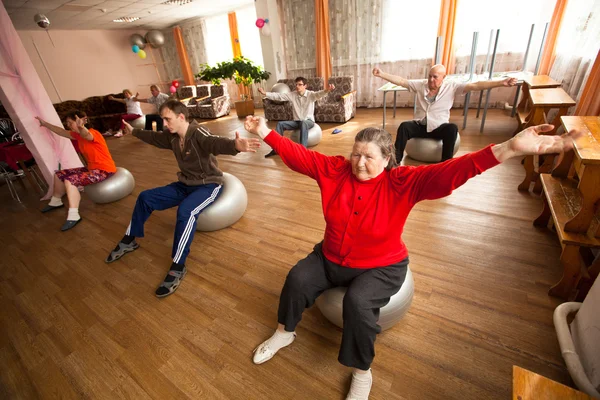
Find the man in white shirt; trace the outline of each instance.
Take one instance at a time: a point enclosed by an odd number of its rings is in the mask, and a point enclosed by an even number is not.
[[[279,121],[275,129],[282,137],[285,130],[289,130],[300,129],[301,132],[300,139],[303,146],[307,147],[308,141],[308,130],[314,126],[314,102],[327,95],[327,93],[335,88],[334,84],[329,84],[326,90],[315,92],[306,89],[307,81],[304,77],[298,77],[295,79],[296,91],[285,93],[266,92],[261,87],[257,90],[269,99],[277,101],[290,101],[293,109],[293,121]],[[267,157],[275,155],[277,153],[273,150],[264,156]]]
[[[442,140],[443,145],[441,162],[453,158],[453,151],[458,132],[458,128],[455,124],[449,123],[450,111],[456,95],[462,96],[467,92],[473,90],[477,91],[502,86],[510,87],[516,84],[516,78],[510,78],[500,81],[483,81],[475,83],[468,83],[448,82],[444,81],[446,74],[446,69],[442,64],[432,66],[429,72],[428,79],[411,80],[385,73],[377,67],[373,69],[373,75],[384,79],[395,84],[406,88],[411,92],[417,92],[417,107],[414,120],[403,122],[398,129],[395,144],[397,162],[401,162],[407,141],[413,138],[428,138]]]
[[[142,99],[138,98],[136,93],[136,101],[152,104],[156,107],[156,113],[146,115],[145,130],[152,130],[152,122],[156,122],[157,131],[163,131],[163,121],[158,110],[159,110],[163,103],[170,99],[169,95],[162,93],[157,85],[151,85],[150,89],[152,96],[147,99]]]

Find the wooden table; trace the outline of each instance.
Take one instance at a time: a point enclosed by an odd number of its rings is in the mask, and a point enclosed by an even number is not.
[[[561,86],[560,82],[554,80],[546,75],[534,75],[536,76],[523,75],[523,82],[522,91],[523,93],[521,101],[518,106],[517,121],[518,125],[515,133],[520,132],[523,128],[523,123],[526,117],[529,112],[530,92],[533,89],[538,89],[557,88]]]
[[[594,400],[594,398],[584,393],[542,376],[517,366],[513,366],[513,400]]]
[[[531,103],[531,109],[528,115],[522,119],[522,114],[517,113],[517,117],[522,126],[519,130],[532,126],[548,123],[554,124],[555,128],[551,131],[544,133],[546,135],[554,135],[560,125],[560,117],[564,116],[568,111],[569,108],[577,104],[562,88],[551,88],[549,89],[533,89],[529,91]],[[545,156],[543,162],[540,162],[540,158],[536,156],[526,156],[524,160],[524,166],[526,175],[523,181],[517,189],[528,192],[531,181],[536,181],[539,174],[550,172],[553,164],[554,156]],[[553,109],[558,109],[558,113],[551,122],[547,120],[547,113]],[[542,190],[539,183],[534,190],[537,194]]]
[[[574,150],[566,153],[561,162],[552,172],[541,176],[541,183],[544,190],[544,208],[540,216],[534,221],[534,226],[547,226],[551,215],[563,250],[561,256],[564,273],[560,281],[550,289],[550,294],[567,299],[581,278],[595,279],[596,272],[594,268],[587,270],[580,260],[580,247],[600,248],[600,219],[597,215],[600,202],[600,117],[562,116],[561,121],[566,131],[577,129],[585,135],[575,142]]]

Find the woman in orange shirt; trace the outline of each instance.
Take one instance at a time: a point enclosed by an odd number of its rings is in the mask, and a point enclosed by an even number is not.
[[[65,119],[65,123],[69,130],[53,125],[36,116],[42,126],[60,136],[77,141],[78,146],[87,163],[87,167],[69,169],[56,171],[54,178],[54,189],[52,197],[48,205],[41,211],[44,213],[64,206],[62,196],[66,193],[68,198],[69,208],[66,222],[61,226],[61,231],[65,231],[74,227],[81,219],[78,209],[81,197],[78,188],[88,185],[101,182],[116,173],[116,167],[102,135],[95,129],[84,127],[88,120],[85,112],[75,110],[68,113]]]

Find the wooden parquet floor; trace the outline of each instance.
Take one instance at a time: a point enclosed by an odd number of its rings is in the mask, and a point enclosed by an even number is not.
[[[80,210],[84,220],[75,229],[61,234],[59,229],[66,215],[62,210],[42,216],[41,205],[32,189],[22,193],[24,206],[12,201],[6,187],[0,187],[0,399],[121,399],[343,399],[349,387],[350,371],[336,362],[341,333],[314,308],[306,311],[294,344],[260,367],[251,362],[252,350],[271,334],[276,324],[278,297],[288,270],[322,238],[324,225],[317,185],[308,178],[289,171],[278,157],[264,158],[269,149],[265,144],[258,153],[219,157],[220,168],[238,177],[248,190],[249,206],[243,218],[230,228],[210,233],[196,233],[187,265],[189,272],[177,293],[162,300],[152,294],[169,267],[176,209],[155,213],[146,224],[146,237],[140,240],[141,248],[114,264],[104,264],[105,257],[123,235],[139,192],[174,181],[177,167],[171,152],[158,150],[132,137],[107,140],[117,164],[130,170],[136,178],[134,194],[114,204],[96,205],[84,196]],[[566,384],[570,383],[553,329],[552,314],[559,301],[546,295],[549,286],[560,278],[560,247],[554,234],[536,229],[531,224],[541,209],[540,198],[516,191],[524,172],[518,160],[511,160],[473,179],[445,199],[419,203],[409,218],[403,236],[408,248],[416,286],[414,301],[405,319],[377,338],[372,399],[509,399],[513,364]],[[355,133],[363,127],[381,124],[381,109],[359,109],[357,117],[344,125],[322,124],[324,135],[316,150],[329,154],[349,155]],[[484,135],[480,135],[474,114],[462,135],[460,155],[508,138],[516,123],[502,111],[491,110]],[[236,128],[244,136],[242,121],[232,116],[204,123],[216,134],[232,137]],[[389,112],[388,128],[394,135],[399,122],[410,118],[412,109],[401,109],[394,120]],[[461,126],[460,110],[453,110],[453,121]],[[344,130],[339,135],[330,135],[336,126]]]

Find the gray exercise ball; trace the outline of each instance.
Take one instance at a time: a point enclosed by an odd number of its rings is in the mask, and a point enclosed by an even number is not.
[[[155,48],[159,48],[163,46],[165,42],[165,38],[163,32],[159,30],[151,30],[146,33],[145,38],[146,42],[151,45],[151,47]]]
[[[134,128],[145,129],[146,116],[144,115],[132,121],[129,121],[129,124]]]
[[[316,123],[312,128],[309,129],[308,134],[308,147],[316,146],[320,142],[322,138],[322,131],[321,127]],[[294,130],[290,138],[297,143],[300,143],[300,129],[296,129],[298,130]]]
[[[433,163],[440,162],[442,157],[442,140],[431,139],[427,138],[414,138],[407,141],[405,150],[408,156],[415,160],[425,162]],[[460,146],[460,135],[458,132],[454,148],[453,155],[456,154]]]
[[[412,302],[414,291],[414,280],[410,268],[408,268],[405,280],[399,291],[391,297],[389,303],[380,309],[380,314],[378,323],[383,330],[387,330],[401,320],[408,310]],[[317,298],[316,303],[317,307],[327,319],[338,327],[343,328],[343,301],[347,287],[336,287],[327,290]]]
[[[146,45],[146,41],[144,37],[142,35],[138,34],[132,34],[130,37],[130,43],[133,47],[133,45],[137,45],[139,48],[140,49],[144,49]]]
[[[291,91],[288,85],[284,83],[277,83],[275,84],[274,84],[271,90],[271,92],[280,93],[280,94],[285,93],[290,93]]]
[[[116,173],[102,182],[86,186],[85,186],[84,190],[87,196],[93,201],[100,204],[114,202],[119,200],[131,194],[135,186],[135,180],[132,174],[127,169],[118,167]]]
[[[238,221],[243,215],[246,209],[248,200],[246,190],[242,182],[236,177],[228,173],[223,173],[224,183],[221,189],[221,193],[217,200],[200,213],[197,222],[197,231],[208,232],[223,229],[232,225]]]

